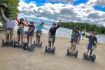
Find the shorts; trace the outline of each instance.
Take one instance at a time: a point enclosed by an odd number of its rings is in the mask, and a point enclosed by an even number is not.
[[[77,40],[71,39],[71,43],[76,42],[77,42]]]
[[[24,33],[28,35],[26,36],[34,36],[34,32],[26,32]]]
[[[11,34],[9,35],[13,36],[13,28],[6,28],[6,33],[5,31],[6,35]]]
[[[42,33],[41,31],[36,31],[36,37],[40,37]]]
[[[17,32],[18,36],[19,35],[24,33],[24,30],[22,29],[18,29]]]
[[[92,49],[92,44],[88,44],[87,49],[90,50]]]
[[[53,35],[49,36],[49,42],[50,42],[54,43],[55,41],[55,37],[56,36]]]

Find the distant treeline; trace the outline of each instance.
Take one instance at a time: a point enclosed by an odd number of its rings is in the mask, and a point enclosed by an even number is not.
[[[84,30],[89,31],[96,32],[100,34],[105,34],[105,27],[101,26],[98,26],[94,24],[85,23],[73,22],[59,22],[61,23],[61,27],[67,28],[71,29],[75,27],[78,28],[79,28],[79,30],[83,31]]]

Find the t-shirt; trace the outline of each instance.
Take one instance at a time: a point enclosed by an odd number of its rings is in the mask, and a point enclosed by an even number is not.
[[[89,44],[92,44],[93,45],[95,38],[94,36],[90,36],[88,37],[89,39]]]
[[[29,25],[29,27],[28,31],[30,31],[32,33],[34,33],[35,26],[33,25]],[[32,31],[29,30],[34,29]]]
[[[42,31],[43,25],[42,27],[39,23],[36,27],[36,31]]]
[[[72,41],[77,42],[78,38],[79,37],[78,32],[73,32],[71,36]]]
[[[51,27],[49,31],[50,35],[54,35],[55,37],[56,31],[60,26],[59,25],[56,27]]]
[[[44,29],[48,30],[48,29],[44,27],[40,24],[39,23],[36,27],[36,31],[42,31],[42,29]]]

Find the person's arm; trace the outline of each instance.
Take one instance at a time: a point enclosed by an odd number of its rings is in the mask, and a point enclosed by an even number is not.
[[[16,19],[15,19],[17,23],[17,24],[21,21],[17,18],[18,14],[18,12],[16,15]]]
[[[21,22],[20,21],[20,20],[16,18],[17,23]]]
[[[5,15],[3,10],[1,8],[1,13],[4,19],[7,21],[9,20]]]
[[[97,37],[95,37],[96,44],[97,42],[98,44],[97,40]]]
[[[56,24],[58,25],[54,28],[58,29],[60,26],[60,24]]]
[[[24,26],[27,26],[28,28],[29,24],[28,23],[22,22]],[[19,24],[20,20],[16,18],[17,24],[18,22]]]
[[[29,24],[24,22],[23,21],[23,25],[27,27],[29,27]]]

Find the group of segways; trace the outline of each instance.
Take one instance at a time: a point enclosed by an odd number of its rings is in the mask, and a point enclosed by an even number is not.
[[[12,41],[14,40],[7,42],[3,40],[2,39],[1,46],[2,47],[10,47],[19,48],[23,48],[24,50],[28,50],[32,52],[34,51],[36,45],[34,40],[33,44],[30,46],[29,45],[29,44],[24,42],[24,43],[20,45],[17,41]]]
[[[7,47],[12,47],[17,48],[15,47],[21,48],[21,47],[25,50],[27,50],[33,52],[36,46],[39,47],[37,46],[42,47],[42,42],[39,44],[35,44],[35,40],[31,46],[28,45],[28,43],[24,43],[21,45],[18,44],[18,42],[12,40],[12,41],[7,42],[3,40],[2,41],[1,47],[2,45],[2,47],[9,46]],[[83,60],[89,60],[93,62],[95,62],[96,58],[96,55],[95,54],[91,55],[91,56],[86,54],[85,52],[83,55]],[[53,47],[50,47],[46,46],[45,49],[45,53],[48,53],[55,54],[55,47],[51,48]],[[67,54],[65,55],[70,56],[72,56],[76,58],[77,58],[78,54],[78,51],[77,50],[74,52],[69,51],[69,49],[67,49]]]
[[[88,60],[94,62],[95,62],[96,58],[96,55],[95,54],[91,55],[87,55],[85,52],[83,55],[83,60]],[[73,52],[69,51],[69,49],[67,49],[67,53],[66,56],[72,56],[76,58],[77,58],[78,54],[78,51],[77,50]]]

